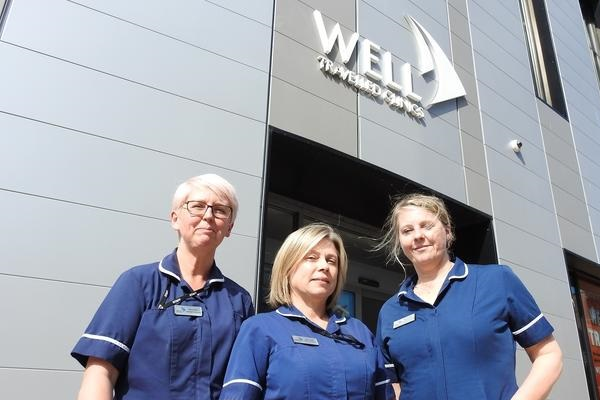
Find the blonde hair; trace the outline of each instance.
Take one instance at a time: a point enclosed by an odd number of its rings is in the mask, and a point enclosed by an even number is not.
[[[398,219],[398,215],[402,208],[412,206],[422,208],[432,213],[449,231],[447,242],[447,248],[450,248],[455,239],[454,228],[451,217],[442,199],[438,198],[437,196],[418,193],[413,193],[409,194],[396,196],[393,200],[394,205],[386,220],[382,230],[385,232],[379,243],[375,248],[375,250],[387,249],[387,263],[397,262],[402,265],[400,258],[403,254],[400,242],[399,233],[400,229]]]
[[[221,198],[227,201],[232,208],[231,223],[234,223],[238,210],[238,201],[235,189],[228,181],[216,174],[205,174],[189,178],[178,186],[173,196],[172,203],[172,211],[176,210],[180,207],[187,201],[190,194],[194,189],[207,189],[211,191]]]
[[[328,239],[332,241],[338,253],[338,269],[336,285],[334,291],[327,300],[326,309],[332,311],[336,305],[337,301],[346,281],[348,260],[341,236],[330,226],[322,223],[313,223],[297,230],[288,235],[284,242],[278,251],[274,261],[270,283],[270,291],[266,301],[271,307],[276,308],[280,306],[292,304],[290,282],[290,278],[299,262],[305,257],[307,253],[323,239]]]

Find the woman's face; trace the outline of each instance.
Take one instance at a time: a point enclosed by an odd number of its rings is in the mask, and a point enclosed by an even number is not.
[[[184,205],[171,213],[171,226],[180,233],[180,245],[184,245],[190,249],[194,249],[203,248],[213,250],[222,242],[224,238],[230,235],[233,224],[230,218],[217,218],[213,207],[224,206],[231,207],[226,199],[221,198],[207,188],[194,188],[187,198],[187,202],[192,202]],[[203,215],[187,209],[195,203],[204,203],[211,206]]]
[[[401,208],[398,213],[397,219],[399,230],[399,238],[402,250],[405,255],[413,264],[417,268],[421,268],[431,266],[438,266],[448,258],[447,245],[450,232],[448,228],[443,225],[436,215],[423,208],[414,206],[407,206]]]
[[[324,238],[307,253],[299,262],[295,267],[290,278],[290,285],[292,302],[299,297],[303,302],[309,304],[315,301],[322,301],[324,306],[329,297],[336,289],[339,260],[339,254],[334,244],[330,239]]]

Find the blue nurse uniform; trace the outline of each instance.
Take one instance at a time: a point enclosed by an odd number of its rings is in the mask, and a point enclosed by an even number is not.
[[[229,355],[242,321],[254,313],[251,298],[247,291],[223,275],[214,263],[205,287],[195,296],[184,298],[192,290],[181,277],[175,251],[160,262],[136,267],[124,272],[114,284],[71,354],[84,366],[90,356],[108,361],[120,372],[115,387],[115,399],[138,400],[158,399],[162,400],[180,398],[201,400],[218,398]],[[169,303],[182,296],[183,300],[178,304]],[[167,306],[160,310],[161,302]]]
[[[394,374],[400,383],[402,400],[446,400],[483,399],[509,400],[518,388],[515,376],[515,341],[524,348],[534,345],[550,335],[554,330],[541,312],[530,293],[509,267],[501,265],[467,265],[457,258],[444,283],[437,299],[433,305],[424,302],[413,291],[416,280],[415,275],[403,283],[397,296],[388,300],[381,309],[378,322],[377,340],[380,344]]]
[[[296,400],[355,400],[388,399],[391,394],[391,386],[386,378],[383,356],[373,344],[373,335],[363,323],[354,318],[332,315],[325,332],[306,318],[300,311],[293,307],[280,307],[275,311],[256,315],[243,323],[231,355],[220,400],[251,400],[256,399],[273,400],[277,399]]]

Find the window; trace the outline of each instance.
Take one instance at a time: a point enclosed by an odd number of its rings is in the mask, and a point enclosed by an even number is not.
[[[544,0],[521,0],[521,7],[527,41],[535,88],[537,97],[539,98],[564,117],[567,118],[566,107],[562,90],[562,86],[555,53],[550,32],[550,29]]]
[[[598,0],[579,0],[583,18],[585,22],[588,35],[590,50],[595,63],[598,78],[600,84],[600,8]]]

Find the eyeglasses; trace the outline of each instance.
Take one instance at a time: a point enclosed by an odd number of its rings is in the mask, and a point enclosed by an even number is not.
[[[202,201],[191,200],[184,203],[183,207],[186,208],[190,215],[196,217],[203,217],[209,209],[210,207],[214,218],[219,219],[227,219],[231,217],[233,210],[230,206],[216,204],[210,205]]]

